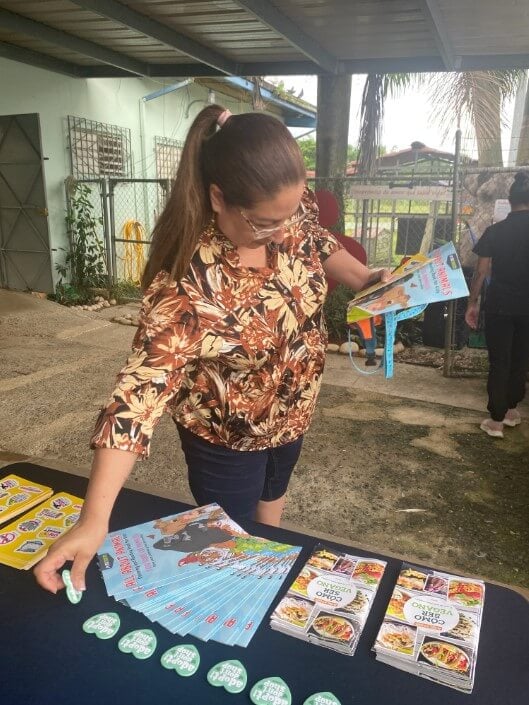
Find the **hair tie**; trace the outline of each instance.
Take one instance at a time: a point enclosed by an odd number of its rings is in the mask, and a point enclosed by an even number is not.
[[[227,119],[231,117],[232,115],[231,111],[229,109],[225,109],[218,117],[217,120],[217,124],[219,128],[222,128],[227,120]]]

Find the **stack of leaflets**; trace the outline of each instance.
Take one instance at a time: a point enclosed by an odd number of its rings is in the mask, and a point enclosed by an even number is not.
[[[0,562],[15,568],[27,570],[41,560],[52,544],[75,524],[79,517],[83,502],[81,498],[65,493],[58,493],[3,528],[0,534]],[[23,481],[26,488],[31,487],[27,482]]]
[[[450,300],[468,296],[468,290],[461,264],[453,243],[450,242],[433,251],[427,256],[420,254],[410,257],[392,273],[392,279],[388,282],[378,283],[358,293],[348,305],[347,318],[348,324],[375,316],[434,302]]]
[[[183,636],[189,634],[206,641],[211,639],[229,645],[247,646],[300,552],[300,548],[250,536],[215,503],[109,534],[98,555],[98,560],[108,594],[175,633]]]
[[[480,628],[484,602],[485,586],[481,581],[424,569],[408,564],[403,564],[374,646],[378,660],[404,670],[468,693],[472,692],[478,647]]]
[[[349,655],[354,654],[386,565],[384,561],[370,559],[339,552],[319,544],[273,613],[271,619],[271,628],[307,641]]]
[[[50,487],[28,481],[18,475],[10,474],[0,480],[0,523],[5,522],[50,497],[53,491]]]

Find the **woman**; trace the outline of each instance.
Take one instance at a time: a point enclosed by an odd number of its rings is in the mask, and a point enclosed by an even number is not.
[[[347,253],[328,232],[319,227],[314,196],[305,188],[305,169],[299,147],[283,123],[263,113],[234,115],[214,104],[200,112],[189,131],[171,196],[154,230],[150,255],[142,281],[146,292],[132,354],[121,373],[110,401],[99,417],[91,444],[95,451],[91,477],[81,517],[75,527],[57,543],[34,571],[40,584],[53,592],[64,586],[57,572],[67,560],[72,560],[71,580],[78,589],[84,589],[84,571],[106,535],[112,507],[137,458],[147,457],[153,429],[165,409],[169,410],[177,425],[188,468],[189,485],[198,505],[217,501],[233,519],[250,518],[273,525],[279,525],[289,479],[300,452],[303,435],[311,421],[323,369],[326,335],[322,312],[328,276],[356,290],[390,276],[387,270],[369,270]]]
[[[472,329],[477,327],[479,308],[478,300],[485,278],[490,274],[490,283],[487,290],[485,304],[485,334],[489,357],[488,394],[488,410],[491,416],[482,422],[480,428],[492,437],[503,438],[504,426],[515,427],[522,421],[516,405],[525,397],[526,378],[529,367],[529,171],[518,172],[509,191],[511,210],[506,219],[487,228],[473,250],[479,257],[466,311],[465,320]]]

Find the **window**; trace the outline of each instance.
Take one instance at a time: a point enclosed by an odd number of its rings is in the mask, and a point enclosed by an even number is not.
[[[132,175],[131,161],[130,130],[115,125],[102,123],[68,115],[68,133],[72,175],[77,178],[91,178],[103,176],[128,177]]]
[[[177,140],[163,137],[155,137],[156,177],[162,179],[174,179],[180,159],[183,147],[183,143]]]

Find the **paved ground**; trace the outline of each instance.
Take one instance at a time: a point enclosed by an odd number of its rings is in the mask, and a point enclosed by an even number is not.
[[[529,423],[507,433],[504,441],[494,441],[477,430],[484,408],[484,380],[475,379],[445,379],[437,369],[397,364],[394,379],[386,382],[381,374],[367,377],[352,371],[348,357],[329,355],[318,409],[289,493],[286,520],[313,532],[343,536],[354,543],[511,583],[529,587],[528,465]],[[135,328],[111,323],[111,317],[138,313],[135,304],[96,312],[74,311],[25,294],[0,290],[0,465],[22,457],[37,457],[52,465],[87,473],[91,456],[86,444],[99,406],[105,404],[117,372],[128,351]],[[138,464],[130,481],[190,501],[182,455],[170,419],[165,417],[156,432],[150,460]],[[522,414],[529,418],[529,406],[523,405]]]

